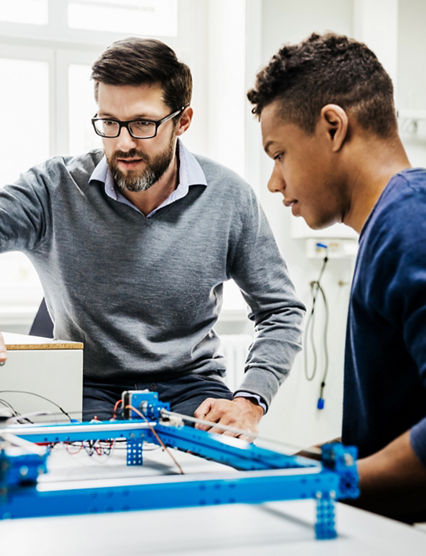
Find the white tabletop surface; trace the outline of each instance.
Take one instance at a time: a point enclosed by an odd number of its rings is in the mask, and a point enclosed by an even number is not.
[[[426,533],[397,522],[337,503],[337,527],[339,538],[327,541],[317,541],[314,536],[315,504],[311,500],[254,505],[237,504],[208,507],[62,517],[6,520],[0,522],[0,554],[17,556],[100,555],[161,555],[198,556],[202,555],[263,556],[308,556],[312,555],[365,556],[387,555],[426,556]],[[66,454],[61,446],[51,457],[51,474],[42,481],[41,488],[50,489],[63,485],[63,480],[75,487],[87,486],[91,483],[101,485],[122,480],[134,481],[138,477],[175,473],[175,469],[167,455],[158,449],[144,452],[144,468],[124,466],[124,450],[117,448],[111,456],[88,455],[83,451],[76,455]],[[179,452],[173,452],[186,473],[194,477],[230,468]]]

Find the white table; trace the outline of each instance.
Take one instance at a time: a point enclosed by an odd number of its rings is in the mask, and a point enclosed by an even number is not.
[[[315,505],[312,500],[254,505],[228,505],[208,507],[63,517],[8,520],[0,522],[0,554],[41,556],[126,555],[189,555],[276,556],[282,554],[286,556],[333,555],[348,556],[393,555],[426,556],[426,533],[394,521],[337,503],[337,527],[339,538],[328,541],[319,541],[314,538]],[[58,447],[50,460],[51,473],[41,484],[42,488],[61,488],[63,480],[77,488],[92,484],[103,485],[120,481],[143,481],[143,477],[174,473],[175,469],[168,456],[158,448],[144,453],[145,465],[141,468],[124,466],[124,450],[117,449],[111,456],[88,456],[84,452],[71,456],[64,453],[63,447]],[[199,475],[229,468],[188,454],[174,452],[185,472],[195,478]]]

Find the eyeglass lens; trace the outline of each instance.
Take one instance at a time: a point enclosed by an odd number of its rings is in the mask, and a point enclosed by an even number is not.
[[[130,132],[134,137],[139,138],[150,137],[155,135],[156,131],[156,123],[144,120],[136,120],[128,123],[128,128]],[[120,124],[113,120],[97,120],[95,123],[97,131],[102,135],[106,137],[115,137],[119,134]]]

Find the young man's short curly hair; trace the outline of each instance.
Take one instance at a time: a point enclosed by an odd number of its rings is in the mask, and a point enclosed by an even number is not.
[[[267,66],[257,74],[255,86],[247,94],[249,101],[254,104],[253,113],[259,116],[265,106],[276,100],[281,101],[281,113],[284,120],[299,125],[306,133],[313,133],[323,106],[330,103],[336,104],[355,117],[361,126],[383,137],[388,137],[397,131],[397,125],[393,97],[393,88],[392,81],[375,55],[366,45],[347,37],[330,33],[322,35],[314,34],[298,44],[283,46],[273,57]]]

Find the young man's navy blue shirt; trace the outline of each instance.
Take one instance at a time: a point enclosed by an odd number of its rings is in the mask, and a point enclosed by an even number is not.
[[[392,176],[361,232],[348,317],[348,327],[346,343],[343,424],[342,442],[359,446],[359,457],[365,457],[379,450],[409,429],[411,445],[419,458],[426,466],[426,169],[409,169]]]

